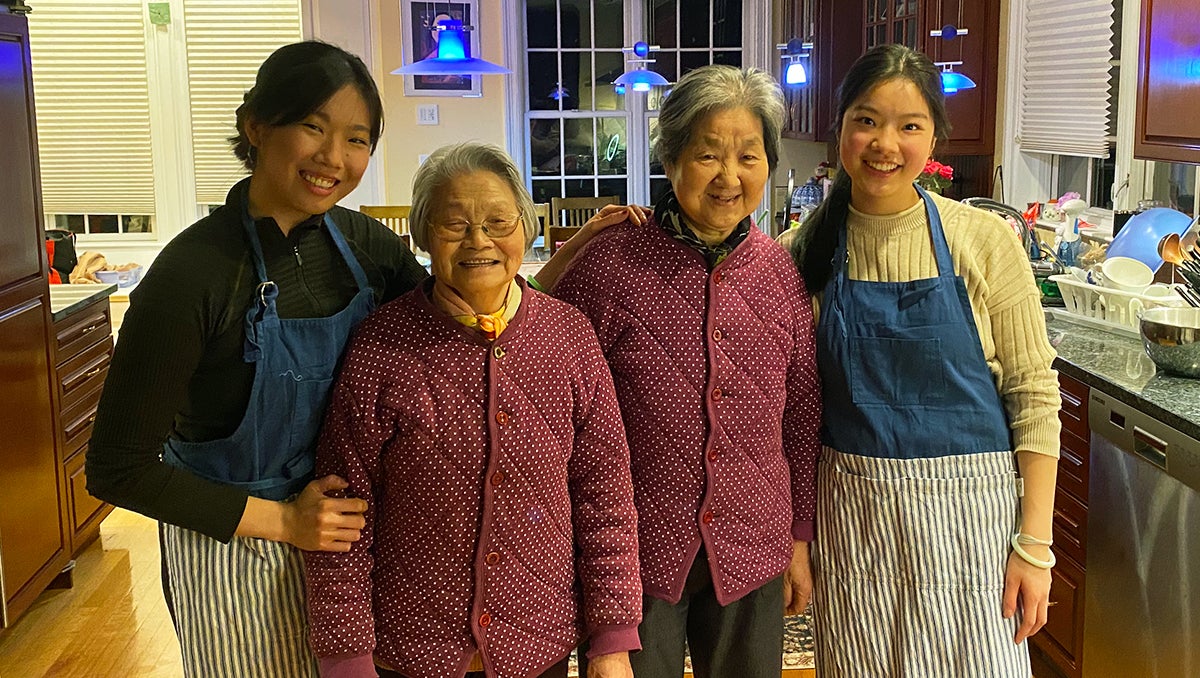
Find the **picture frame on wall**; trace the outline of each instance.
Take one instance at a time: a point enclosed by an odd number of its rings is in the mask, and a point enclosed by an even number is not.
[[[417,0],[400,0],[403,50],[403,63],[408,65],[437,55],[438,31],[434,28],[439,20],[458,19],[466,27],[475,27],[478,20],[478,0],[459,0],[447,2],[424,2]],[[476,97],[481,96],[481,75],[404,75],[405,96],[433,96]],[[467,56],[478,56],[480,52],[478,30],[469,30],[465,34],[470,52]]]

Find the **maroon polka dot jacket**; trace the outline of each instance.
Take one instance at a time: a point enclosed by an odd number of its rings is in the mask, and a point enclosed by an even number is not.
[[[728,604],[781,574],[791,560],[792,540],[812,541],[821,412],[811,303],[789,254],[756,228],[711,272],[701,254],[650,224],[614,226],[595,237],[575,258],[553,291],[556,296],[577,306],[593,323],[612,372],[630,444],[637,507],[642,581],[645,593],[672,603],[679,602],[689,568],[703,544],[708,555],[718,602]]]
[[[348,553],[304,553],[312,643],[325,675],[374,675],[371,654],[410,678],[463,676],[471,656],[480,651],[489,676],[514,677],[538,674],[564,658],[586,634],[593,655],[640,649],[641,590],[628,448],[610,375],[590,324],[573,307],[525,287],[517,315],[493,344],[434,307],[429,299],[432,278],[423,287],[382,307],[363,322],[349,345],[318,444],[317,475],[336,473],[351,483],[346,493],[368,500],[367,527]]]

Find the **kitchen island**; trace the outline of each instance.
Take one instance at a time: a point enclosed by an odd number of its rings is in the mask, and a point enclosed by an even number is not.
[[[1062,436],[1053,530],[1058,565],[1054,567],[1048,623],[1030,642],[1035,678],[1094,678],[1141,675],[1200,675],[1200,659],[1192,656],[1193,633],[1200,620],[1200,600],[1191,594],[1200,588],[1200,544],[1190,537],[1200,520],[1200,381],[1161,373],[1146,354],[1139,339],[1072,322],[1070,315],[1048,312],[1047,332],[1059,355],[1054,364],[1060,375]]]

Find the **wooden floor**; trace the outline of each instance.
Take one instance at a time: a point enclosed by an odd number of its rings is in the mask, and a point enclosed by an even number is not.
[[[176,678],[182,675],[176,638],[161,593],[156,522],[118,508],[101,526],[101,537],[77,558],[73,589],[46,591],[18,622],[0,635],[0,678]],[[815,678],[812,670],[786,670],[782,678]]]

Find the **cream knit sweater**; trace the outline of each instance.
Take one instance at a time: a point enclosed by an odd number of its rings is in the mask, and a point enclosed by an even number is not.
[[[1011,426],[1015,452],[1028,451],[1058,458],[1060,423],[1057,415],[1061,405],[1056,372],[1050,367],[1056,354],[1049,343],[1040,298],[1027,259],[1010,227],[998,216],[934,195],[957,275],[964,279],[987,364],[993,375]],[[850,279],[883,282],[901,282],[932,277],[938,273],[922,200],[902,213],[883,216],[864,215],[851,208],[847,228]]]

